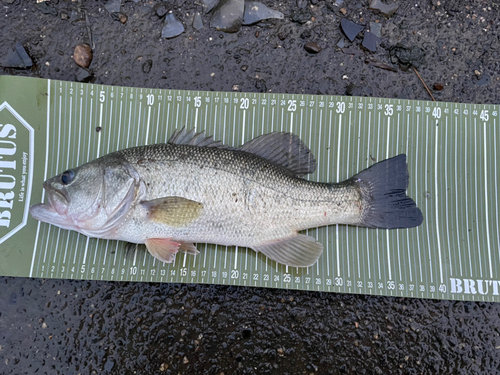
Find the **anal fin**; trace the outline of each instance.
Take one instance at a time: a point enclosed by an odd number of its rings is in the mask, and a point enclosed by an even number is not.
[[[256,252],[261,252],[269,258],[281,264],[282,264],[294,267],[308,267],[314,265],[323,252],[323,246],[315,238],[301,234],[291,237],[274,241],[254,247],[253,248]]]

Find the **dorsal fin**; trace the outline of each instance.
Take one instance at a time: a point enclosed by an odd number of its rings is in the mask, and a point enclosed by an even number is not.
[[[244,144],[239,150],[254,154],[278,165],[288,170],[294,175],[302,175],[312,173],[316,168],[316,160],[308,147],[303,143],[299,137],[291,133],[286,133],[276,132],[260,136]]]
[[[220,141],[215,141],[212,136],[206,136],[204,131],[196,133],[195,129],[192,129],[188,132],[184,126],[181,130],[176,130],[172,135],[168,141],[168,143],[172,144],[183,145],[189,145],[201,147],[212,147],[228,149],[231,147],[226,146]]]
[[[291,133],[276,132],[260,136],[246,143],[236,150],[247,152],[263,158],[286,169],[296,176],[307,174],[314,172],[316,168],[316,160],[308,147],[303,143],[299,137]],[[215,141],[212,136],[206,136],[204,131],[196,133],[194,129],[187,131],[185,127],[180,130],[176,130],[167,143],[181,145],[189,145],[201,147],[213,147],[225,149],[234,150],[234,148],[225,145],[220,141]]]

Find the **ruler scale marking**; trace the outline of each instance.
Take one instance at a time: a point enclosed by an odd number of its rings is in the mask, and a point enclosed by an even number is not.
[[[421,228],[388,231],[336,225],[306,230],[324,245],[324,254],[316,266],[306,270],[282,266],[249,249],[196,244],[203,254],[200,259],[184,255],[171,265],[161,264],[137,247],[128,256],[120,242],[94,240],[41,222],[33,226],[33,245],[28,262],[29,276],[84,278],[98,280],[173,281],[265,286],[297,289],[474,300],[500,301],[496,273],[500,259],[500,238],[498,201],[499,193],[494,181],[498,179],[497,144],[498,106],[460,105],[402,100],[281,94],[214,93],[126,88],[48,81],[47,95],[53,99],[46,104],[46,142],[54,146],[44,148],[45,158],[40,164],[45,178],[119,148],[167,140],[177,124],[192,124],[227,143],[237,146],[262,134],[281,129],[299,134],[317,157],[318,169],[308,180],[331,181],[332,155],[336,155],[337,181],[361,171],[364,157],[368,168],[374,162],[369,157],[374,156],[377,162],[402,152],[407,153],[410,176],[409,194],[423,210],[425,220]],[[344,103],[346,112],[337,113],[337,103]],[[191,105],[195,96],[201,99],[201,106]],[[332,150],[332,136],[336,137],[337,153]],[[387,103],[393,106],[394,113],[385,113]],[[371,268],[380,264],[372,280]],[[448,194],[452,183],[458,188]],[[482,115],[489,110],[489,120]],[[44,199],[44,190],[37,192]],[[427,191],[431,192],[430,199],[425,197]],[[407,119],[407,127],[400,121]]]
[[[498,199],[499,192],[498,185],[496,185],[494,190],[495,190],[496,224],[497,239],[497,243],[496,247],[498,248],[498,262],[500,262],[500,226],[499,211],[500,209]],[[494,145],[493,149],[494,151],[494,161],[495,181],[498,181],[497,168],[497,131],[496,118],[493,123],[493,135]],[[494,269],[498,269],[498,265]]]

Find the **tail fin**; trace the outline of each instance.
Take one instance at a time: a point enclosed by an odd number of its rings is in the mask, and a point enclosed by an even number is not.
[[[422,213],[413,200],[406,195],[409,178],[407,167],[405,154],[401,154],[397,156],[380,162],[359,173],[352,178],[354,183],[357,184],[364,199],[362,217],[360,225],[368,227],[394,229],[397,228],[409,228],[418,226],[423,222],[423,217]]]

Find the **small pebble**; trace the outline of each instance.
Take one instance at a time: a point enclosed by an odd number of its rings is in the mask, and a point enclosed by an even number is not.
[[[80,44],[75,47],[73,58],[75,62],[75,63],[83,68],[88,68],[92,61],[93,57],[92,51],[91,47],[87,44],[83,43],[85,44]]]
[[[204,8],[204,12],[206,13],[210,13],[210,12],[219,2],[219,0],[202,0],[201,2]]]
[[[171,38],[175,37],[179,35],[185,31],[183,24],[180,21],[176,19],[175,15],[173,13],[169,13],[165,18],[165,26],[163,27],[161,37],[164,38]]]
[[[362,44],[365,48],[372,52],[375,52],[378,44],[380,43],[380,39],[376,35],[372,33],[367,31],[366,33],[365,31],[364,38]]]
[[[112,13],[111,16],[114,20],[119,21],[123,24],[126,23],[127,19],[128,19],[126,15],[123,13],[119,12],[117,13]]]
[[[118,18],[119,16],[119,20],[122,24],[126,23],[126,22],[128,18],[125,14],[120,12]]]
[[[433,87],[436,91],[440,91],[444,89],[444,85],[441,83],[434,83]]]
[[[76,75],[76,80],[79,82],[89,82],[92,78],[92,76],[88,70],[80,68],[78,68],[78,71]]]
[[[283,32],[279,32],[278,34],[278,38],[283,41],[284,40],[286,39],[288,35],[287,34]]]
[[[315,42],[309,42],[304,45],[304,49],[308,52],[314,54],[318,53],[323,49]]]
[[[159,370],[162,372],[166,371],[168,368],[168,364],[164,363],[162,363]]]
[[[252,334],[252,329],[250,328],[244,328],[242,332],[243,338],[249,338]]]
[[[297,7],[299,8],[303,8],[307,6],[307,1],[305,0],[297,0],[296,3],[297,3]]]
[[[370,22],[370,32],[372,33],[379,38],[381,38],[381,36],[382,24],[381,24],[377,22]]]
[[[121,0],[109,0],[104,6],[104,7],[110,14],[120,12],[121,6]]]
[[[244,0],[221,0],[217,5],[212,12],[212,16],[210,22],[210,26],[220,31],[223,31],[229,33],[234,33],[238,32],[241,28],[242,23],[243,19],[245,2]]]
[[[364,29],[364,26],[362,25],[357,24],[344,18],[344,19],[341,20],[341,28],[344,33],[351,42],[355,39],[360,32]]]
[[[159,17],[163,17],[168,11],[167,7],[165,5],[161,4],[157,4],[155,7],[155,12],[158,16]]]
[[[253,1],[245,1],[244,12],[242,24],[245,25],[249,25],[254,24],[262,20],[274,18],[279,19],[283,19],[284,17],[283,13],[269,8],[265,5],[259,2]]]
[[[194,18],[193,22],[193,26],[196,30],[200,30],[204,27],[201,15],[199,12],[197,12]]]
[[[478,75],[476,76],[477,80],[476,83],[479,85],[483,85],[489,83],[490,81],[490,79],[488,75]]]
[[[144,73],[148,74],[151,70],[153,64],[152,60],[148,60],[142,65],[142,69]]]
[[[385,4],[380,0],[371,0],[370,2],[369,9],[375,10],[388,17],[392,16],[395,13],[399,6],[399,4],[395,3]]]

